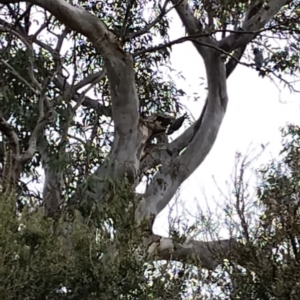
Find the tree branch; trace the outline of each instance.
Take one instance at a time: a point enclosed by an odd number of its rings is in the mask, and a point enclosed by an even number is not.
[[[23,164],[32,159],[37,149],[37,142],[40,137],[40,135],[47,124],[54,122],[56,119],[56,114],[54,110],[49,110],[45,116],[41,114],[35,127],[31,135],[29,140],[29,144],[28,148],[23,155],[22,155],[20,160],[21,164]],[[42,101],[44,100],[39,100]]]
[[[48,151],[49,146],[44,135],[39,139],[37,147],[40,154],[42,158],[42,164],[44,171],[45,177],[44,181],[43,194],[43,204],[45,211],[46,216],[54,218],[58,218],[60,211],[60,206],[62,203],[61,197],[62,193],[63,181],[63,169],[59,168],[59,161],[53,161],[53,158],[50,158]]]
[[[220,53],[224,50],[224,46],[220,52],[218,48],[223,45],[222,42],[218,43],[210,37],[204,37],[205,33],[202,28],[194,17],[190,9],[187,1],[183,1],[176,9],[184,25],[189,33],[193,34],[202,34],[202,36],[194,39],[193,43],[197,50],[204,60],[207,75],[208,85],[208,95],[205,107],[199,119],[194,126],[194,131],[191,128],[173,143],[178,145],[180,141],[182,146],[186,146],[186,150],[180,156],[172,158],[171,162],[167,165],[163,165],[154,177],[136,211],[136,217],[138,224],[144,218],[148,218],[153,222],[156,216],[170,201],[178,188],[186,178],[188,178],[203,161],[211,149],[215,141],[225,113],[228,99],[227,95],[226,78],[232,73],[243,53],[247,44],[251,39],[247,38],[243,40],[247,42],[239,44],[234,40],[226,38],[221,41],[229,41],[235,46],[225,48],[228,52],[240,47],[231,58],[226,70],[224,64],[220,59]],[[254,22],[261,25],[266,23],[280,9],[279,4],[285,4],[279,0],[270,2],[274,6],[268,9],[263,9],[257,16],[253,16],[250,23],[246,20],[245,30],[259,30],[263,26],[253,27]],[[241,36],[248,36],[241,33],[235,33],[236,40]],[[186,138],[191,136],[191,140]]]
[[[94,109],[102,115],[107,116],[112,116],[112,112],[110,107],[104,106],[97,101],[92,99],[88,96],[77,93],[77,91],[85,86],[85,85],[90,84],[96,81],[100,81],[106,74],[106,71],[102,70],[98,72],[91,74],[83,79],[72,89],[72,85],[68,83],[66,78],[62,74],[60,71],[54,79],[54,85],[61,90],[66,90],[70,91],[72,90],[71,99],[77,103],[81,101],[81,105],[89,108]],[[61,43],[58,42],[56,49],[51,48],[50,46],[36,39],[32,41],[47,51],[53,56],[53,58],[57,60],[58,52],[58,47]]]
[[[247,31],[249,32],[234,30],[217,30],[211,31],[208,33],[198,33],[176,39],[172,41],[161,44],[145,49],[137,51],[133,53],[133,57],[139,56],[146,53],[150,53],[156,51],[161,50],[174,45],[183,43],[187,41],[189,41],[203,45],[205,45],[204,43],[199,40],[199,38],[204,37],[210,37],[214,34],[222,32],[230,32],[238,34],[249,34],[256,35],[265,31],[268,30],[274,29],[276,27],[272,27],[272,28],[265,29],[257,31]],[[227,56],[233,57],[232,56],[232,55],[216,45],[208,44],[205,46],[210,47],[216,49]]]
[[[112,104],[112,115],[115,126],[115,135],[113,145],[109,157],[109,161],[117,161],[112,170],[108,171],[112,177],[123,177],[125,173],[134,181],[139,165],[139,161],[137,158],[138,138],[139,102],[135,84],[133,65],[133,61],[131,55],[123,51],[115,37],[107,28],[105,24],[98,18],[90,14],[81,8],[75,7],[63,0],[31,0],[30,3],[38,5],[47,10],[67,26],[75,31],[84,35],[92,42],[97,50],[104,58],[105,66],[110,84]],[[8,3],[6,1],[0,2],[1,3]]]
[[[152,235],[150,239],[147,241],[148,245],[148,252],[151,257],[162,260],[172,260],[192,264],[196,266],[210,270],[214,270],[218,265],[222,263],[224,259],[232,259],[237,262],[243,264],[240,258],[236,254],[236,250],[240,245],[233,239],[229,239],[205,242],[191,239],[188,238],[184,243],[176,243],[173,239],[159,236],[157,235]]]
[[[15,185],[18,181],[20,176],[21,171],[20,158],[20,152],[19,139],[17,134],[14,129],[4,118],[0,110],[0,130],[7,138],[9,146],[11,153],[7,153],[10,155],[6,155],[6,159],[4,169],[3,167],[4,173],[3,171],[4,186],[5,188],[11,185]]]
[[[231,34],[220,41],[218,46],[227,52],[230,52],[238,48],[246,46],[255,36],[255,34],[251,34],[246,32],[253,31],[257,31],[263,28],[272,18],[276,14],[277,14],[280,9],[287,4],[287,0],[270,0],[267,5],[260,8],[259,12],[253,15],[254,16],[249,15],[251,19],[246,19],[243,24],[241,33],[235,33]]]
[[[182,2],[182,0],[179,0],[177,4],[174,5],[168,9],[166,9],[168,4],[170,0],[165,0],[165,1],[162,8],[160,13],[152,22],[148,24],[141,30],[135,33],[133,33],[125,40],[130,40],[137,37],[142,35],[146,33],[159,22],[161,21],[163,17],[167,15],[168,13]]]
[[[226,110],[228,98],[227,97],[226,78],[230,73],[226,69],[220,57],[220,52],[214,40],[210,37],[202,36],[194,39],[194,45],[204,60],[207,75],[208,85],[208,95],[205,107],[198,121],[174,142],[172,146],[180,146],[179,150],[187,148],[180,156],[173,158],[168,165],[163,165],[154,177],[136,211],[136,218],[138,223],[145,218],[149,218],[153,222],[157,214],[163,210],[172,198],[178,188],[186,178],[188,178],[203,161],[211,149],[217,136],[220,127]],[[188,31],[197,34],[203,34],[202,27],[198,25],[197,20],[194,18],[186,0],[177,7],[177,11]],[[231,66],[231,73],[236,66]]]
[[[110,84],[112,104],[112,114],[115,126],[115,135],[113,145],[109,157],[110,161],[119,161],[114,166],[114,171],[110,170],[111,176],[122,177],[125,173],[133,179],[136,175],[139,164],[137,157],[137,145],[139,110],[138,112],[139,103],[135,85],[133,65],[133,61],[131,56],[123,51],[112,33],[108,30],[103,22],[82,9],[75,7],[62,0],[33,0],[29,2],[42,6],[50,12],[70,28],[88,37],[105,60],[105,66]]]

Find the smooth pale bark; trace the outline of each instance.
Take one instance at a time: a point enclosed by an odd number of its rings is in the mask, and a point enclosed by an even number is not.
[[[187,147],[183,154],[174,160],[171,165],[162,167],[147,190],[136,212],[136,218],[139,223],[145,218],[149,218],[153,223],[155,218],[166,206],[172,198],[183,181],[191,175],[194,171],[202,162],[211,149],[215,141],[225,113],[228,99],[226,88],[226,79],[232,72],[237,65],[232,58],[228,64],[227,73],[223,63],[219,60],[215,49],[209,46],[215,45],[211,40],[203,37],[193,43],[195,47],[204,60],[207,75],[208,85],[208,92],[207,105],[204,110],[200,127],[195,134],[194,130],[196,126],[191,127],[173,142],[173,147],[176,146],[180,149]],[[185,254],[197,256],[202,262],[202,266],[208,268],[215,268],[219,262],[213,259],[210,253],[206,250],[209,245],[217,245],[218,242],[202,242],[196,241],[176,247],[176,251],[174,253],[174,245],[170,239],[162,239],[160,243],[156,242],[160,256],[165,259],[170,258],[183,261],[183,257],[187,258]],[[258,15],[251,18],[251,20],[245,20],[243,27],[244,31],[256,31],[262,28],[279,10],[281,6],[285,5],[286,1],[269,1],[271,7],[266,10],[262,8]],[[234,57],[240,59],[247,45],[255,36],[255,34],[246,34],[244,35],[235,33],[217,43],[217,46],[229,52],[237,49]],[[192,34],[202,32],[202,27],[193,15],[186,0],[183,0],[176,9],[188,33]],[[229,245],[229,240],[225,240],[221,243],[228,251]]]
[[[227,102],[226,79],[226,70],[224,64],[220,59],[218,53],[212,52],[207,59],[207,73],[209,92],[207,103],[207,107],[202,120],[202,124],[192,140],[187,147],[183,154],[174,159],[166,165],[163,164],[161,170],[155,175],[151,185],[148,188],[143,200],[137,210],[136,218],[139,223],[145,218],[153,218],[164,209],[172,198],[183,181],[191,175],[204,159],[211,149],[217,136],[220,127],[226,110]]]
[[[222,52],[218,51],[218,47],[230,51],[240,48],[242,53],[245,47],[255,36],[255,34],[246,34],[234,33],[218,42],[212,39],[203,36],[196,39],[193,43],[195,47],[204,60],[207,75],[208,91],[207,104],[203,113],[201,125],[196,133],[192,133],[190,128],[180,137],[176,143],[181,146],[187,147],[183,154],[172,162],[172,166],[163,166],[154,178],[136,212],[136,218],[139,223],[145,218],[153,219],[163,210],[172,198],[183,181],[188,178],[203,161],[211,149],[215,141],[225,113],[228,99],[226,85],[226,69],[220,57]],[[244,31],[256,31],[261,29],[279,10],[287,2],[282,0],[271,0],[267,8],[263,7],[258,13],[249,20],[245,20],[243,26]],[[200,35],[205,32],[198,20],[194,17],[187,0],[183,0],[180,5],[176,6],[176,10],[184,25],[188,33],[192,35],[196,33]],[[193,139],[189,141],[188,145],[185,144],[189,137],[194,135]],[[173,4],[177,4],[177,0],[172,0]]]
[[[92,42],[97,50],[104,58],[106,72],[110,83],[110,87],[112,108],[112,116],[115,127],[114,141],[108,159],[111,162],[109,175],[115,178],[120,178],[127,175],[131,181],[137,174],[139,167],[139,161],[137,156],[139,128],[139,115],[138,111],[139,105],[139,101],[135,85],[132,55],[122,50],[114,36],[107,28],[101,20],[82,9],[74,6],[63,0],[32,0],[27,2],[43,7],[55,16],[59,20],[73,30],[83,34]]]
[[[199,241],[191,239],[187,239],[184,243],[175,243],[172,239],[155,235],[153,235],[148,241],[148,253],[150,257],[154,257],[155,259],[166,260],[174,260],[187,263],[210,270],[214,269],[226,258],[232,257],[236,261],[240,261],[239,255],[233,255],[240,246],[234,239],[205,242]]]
[[[191,175],[202,162],[211,149],[215,141],[225,113],[228,101],[226,85],[226,70],[224,62],[220,58],[221,53],[217,50],[196,44],[196,48],[203,57],[206,69],[208,88],[208,96],[200,127],[193,132],[192,137],[183,154],[175,158],[167,165],[163,164],[161,168],[154,177],[152,183],[148,188],[142,201],[141,201],[136,213],[136,219],[139,224],[144,218],[152,219],[156,217],[166,206],[172,198],[183,181]],[[188,32],[192,34],[202,30],[198,22],[192,14],[187,2],[182,0],[182,3],[176,7],[176,9],[184,24]],[[214,41],[207,37],[201,37],[198,42],[204,45],[215,45]]]
[[[256,32],[264,28],[264,27],[279,11],[282,7],[286,5],[290,1],[284,0],[271,0],[259,10],[259,12],[249,19],[247,19],[243,22],[242,31],[249,32]],[[229,52],[238,48],[246,45],[253,39],[255,35],[251,34],[247,34],[233,33],[223,39],[219,43],[219,47],[225,51]],[[250,10],[253,8],[251,7],[248,9]]]
[[[153,222],[155,218],[166,206],[172,198],[183,181],[189,177],[203,161],[213,146],[216,139],[225,114],[228,100],[226,84],[226,79],[232,72],[237,64],[231,59],[227,66],[227,70],[221,58],[222,50],[229,52],[236,50],[235,56],[240,59],[248,43],[255,37],[255,33],[266,25],[287,1],[279,0],[271,0],[255,16],[245,20],[241,32],[231,34],[219,42],[206,35],[205,28],[194,16],[189,6],[189,0],[171,0],[189,35],[203,34],[193,40],[193,44],[204,61],[207,76],[208,92],[207,101],[203,112],[199,120],[177,139],[167,147],[171,152],[172,156],[164,150],[157,156],[160,160],[156,163],[161,165],[160,169],[156,174],[142,197],[135,214],[137,224],[142,223],[145,219],[149,219]],[[134,186],[139,170],[144,168],[148,158],[143,159],[143,165],[140,167],[141,154],[149,136],[149,131],[145,134],[144,128],[140,123],[138,110],[139,102],[134,79],[133,61],[132,56],[121,48],[114,36],[100,19],[93,16],[81,8],[75,7],[63,0],[30,0],[26,2],[43,7],[71,29],[86,36],[93,44],[104,60],[104,64],[110,84],[112,115],[115,127],[114,141],[106,163],[93,174],[100,178],[110,177],[119,179],[126,176]],[[187,241],[182,244],[176,244],[170,239],[161,237],[150,243],[148,249],[150,255],[158,254],[161,259],[188,261],[192,255],[204,268],[213,269],[221,262],[208,250],[212,247],[223,251],[224,255],[229,253],[233,240],[226,240],[213,242]],[[57,189],[57,195],[60,194],[60,174],[55,173],[45,162],[46,178],[44,194],[46,200],[52,188]],[[95,190],[95,199],[101,199],[105,190],[104,186],[99,185]],[[58,205],[58,199],[55,197],[48,201],[54,207]],[[0,3],[14,3],[19,1],[0,0]],[[178,150],[186,149],[179,155]]]

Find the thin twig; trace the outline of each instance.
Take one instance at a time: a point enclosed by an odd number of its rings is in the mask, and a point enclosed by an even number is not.
[[[147,25],[141,30],[135,33],[133,33],[125,40],[130,40],[137,37],[142,35],[146,33],[160,21],[161,21],[163,17],[167,15],[171,10],[175,8],[183,2],[183,0],[181,0],[170,8],[168,9],[166,9],[169,0],[166,0],[163,5],[162,9],[160,13],[152,22]]]

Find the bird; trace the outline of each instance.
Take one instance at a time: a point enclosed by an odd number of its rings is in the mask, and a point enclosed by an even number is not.
[[[176,131],[179,130],[182,125],[184,121],[187,117],[187,113],[184,114],[184,115],[174,120],[174,121],[169,127],[167,133],[167,135],[171,135],[172,134]]]
[[[262,67],[264,63],[264,59],[262,53],[258,48],[254,48],[253,50],[255,66],[256,66],[256,70],[259,71],[259,76],[260,76],[264,77],[266,74],[266,70],[262,70]]]
[[[263,65],[264,60],[263,58],[262,51],[261,51],[257,48],[255,48],[254,50],[253,48],[254,60],[257,72],[258,71],[260,71]]]

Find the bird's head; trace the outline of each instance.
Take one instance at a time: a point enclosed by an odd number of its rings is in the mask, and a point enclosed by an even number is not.
[[[254,54],[258,54],[259,53],[259,49],[258,48],[254,48],[253,51]]]

